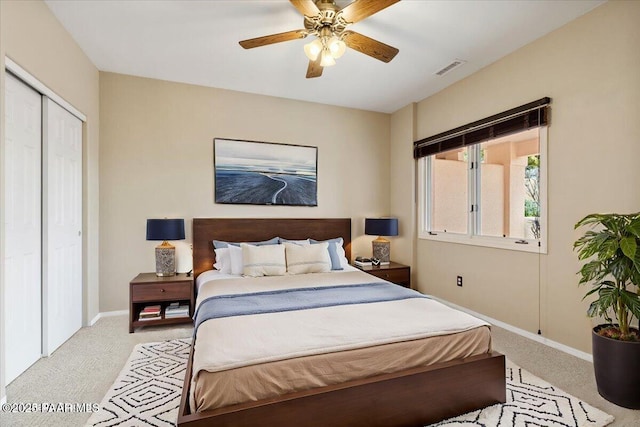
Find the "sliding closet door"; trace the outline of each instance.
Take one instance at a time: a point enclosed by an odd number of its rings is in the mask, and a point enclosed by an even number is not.
[[[45,355],[49,355],[76,332],[82,325],[82,139],[82,122],[62,107],[45,97],[43,103],[44,120],[43,169],[43,216],[44,268],[43,297],[44,331],[43,338]]]
[[[41,205],[41,96],[36,92],[8,73],[5,80],[5,159],[3,167],[5,178],[5,216],[4,220],[5,254],[3,269],[5,284],[5,332],[6,382],[10,382],[41,357]]]

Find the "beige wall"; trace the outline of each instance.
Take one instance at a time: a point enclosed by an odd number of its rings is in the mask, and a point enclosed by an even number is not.
[[[546,96],[553,98],[551,121],[548,136],[548,255],[541,255],[421,240],[417,244],[418,285],[421,290],[534,333],[538,330],[538,288],[540,284],[540,320],[543,337],[590,353],[590,329],[592,322],[584,315],[589,301],[580,301],[585,291],[577,287],[579,265],[571,244],[580,234],[572,229],[576,221],[591,212],[631,212],[640,210],[640,169],[637,164],[640,151],[640,2],[609,2],[572,22],[418,104],[417,138],[423,138]],[[463,275],[465,279],[463,288],[455,286],[455,275]]]
[[[389,115],[350,109],[109,73],[100,73],[100,234],[100,312],[128,309],[128,283],[137,273],[154,270],[154,248],[158,243],[145,241],[146,218],[179,217],[186,219],[187,239],[177,245],[178,271],[190,270],[191,218],[199,217],[351,217],[353,221],[354,255],[371,255],[370,236],[363,236],[364,216],[389,215]],[[318,146],[318,207],[222,205],[214,203],[213,176],[213,141],[215,137]]]
[[[98,314],[98,133],[99,123],[98,82],[99,76],[98,71],[62,26],[42,1],[0,1],[0,70],[4,71],[4,59],[6,55],[84,114],[88,118],[83,128],[84,155],[83,162],[84,228],[83,255],[85,261],[83,267],[83,315],[85,324]],[[4,160],[4,72],[0,72],[0,165]],[[0,334],[0,396],[4,396],[4,334]],[[4,218],[4,182],[0,182],[0,218]],[[4,282],[0,274],[0,301],[4,301]],[[4,259],[4,241],[0,238],[0,260]],[[4,316],[0,314],[0,331],[4,331]]]
[[[414,262],[414,253],[416,218],[415,189],[415,163],[412,158],[413,148],[413,142],[415,138],[415,120],[416,104],[410,104],[391,115],[390,124],[390,152],[389,156],[390,164],[390,215],[398,218],[399,236],[389,238],[391,242],[391,257],[393,261],[413,266]],[[412,269],[412,276],[416,271]]]

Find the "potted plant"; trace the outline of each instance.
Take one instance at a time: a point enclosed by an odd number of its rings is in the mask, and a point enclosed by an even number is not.
[[[586,226],[591,228],[573,244],[580,260],[585,262],[579,272],[581,286],[587,284],[591,286],[584,298],[595,296],[596,298],[590,305],[587,312],[590,317],[603,317],[607,323],[594,327],[592,335],[593,362],[598,391],[604,398],[620,406],[640,410],[640,331],[632,326],[633,318],[640,319],[640,298],[638,294],[640,283],[640,212],[633,214],[590,214],[576,224],[575,228]]]

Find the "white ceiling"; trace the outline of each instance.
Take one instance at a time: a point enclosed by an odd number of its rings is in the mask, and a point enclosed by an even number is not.
[[[452,1],[403,0],[354,25],[350,29],[398,48],[400,53],[388,65],[351,49],[318,79],[305,79],[307,60],[302,48],[310,39],[296,40],[248,50],[241,48],[238,41],[270,34],[303,28],[303,18],[287,0],[130,1],[44,0],[99,70],[274,96],[390,113],[412,102],[420,101],[598,6],[604,0]],[[433,74],[456,59],[464,59],[467,63],[442,77]],[[343,7],[351,1],[338,0],[338,5]]]

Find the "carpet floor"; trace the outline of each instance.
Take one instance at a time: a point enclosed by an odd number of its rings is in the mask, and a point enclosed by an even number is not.
[[[177,326],[157,326],[138,329],[134,334],[128,334],[128,315],[101,318],[95,325],[80,330],[49,357],[41,359],[6,387],[7,403],[89,403],[98,405],[108,391],[137,344],[191,337],[193,328],[187,325]],[[640,426],[640,412],[619,407],[598,396],[591,363],[497,327],[492,326],[493,349],[504,354],[513,362],[542,379],[615,417],[610,427],[625,427]],[[21,427],[65,427],[84,426],[92,413],[88,411],[71,411],[48,412],[0,412],[0,426]]]
[[[97,427],[132,426],[175,426],[190,346],[190,339],[178,339],[137,345],[114,383],[100,404],[100,411],[93,413],[86,426]],[[506,368],[507,390],[507,402],[437,423],[433,426],[467,427],[472,426],[493,426],[512,427],[532,425],[575,427],[602,427],[612,423],[613,417],[566,393],[515,365],[507,359]]]

